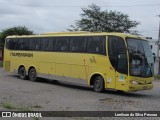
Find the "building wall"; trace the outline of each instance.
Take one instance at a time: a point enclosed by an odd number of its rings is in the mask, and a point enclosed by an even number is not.
[[[156,54],[154,55],[157,56],[157,49],[158,45],[156,45],[156,42],[159,40],[151,40],[153,39],[149,40],[148,41],[151,47],[152,53]],[[159,55],[160,57],[160,52]]]
[[[153,39],[149,39],[148,41],[150,46],[151,46],[152,53],[155,54],[154,61],[155,59],[154,66],[154,73],[157,74],[155,75],[160,74],[160,63],[158,59],[158,62],[156,58],[157,56],[157,49],[158,45],[156,45],[156,42],[159,40]],[[159,52],[159,57],[160,55],[160,50]]]

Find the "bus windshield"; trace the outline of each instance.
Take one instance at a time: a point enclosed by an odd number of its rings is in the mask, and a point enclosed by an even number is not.
[[[143,77],[152,77],[153,75],[153,63],[154,65],[153,55],[151,51],[151,49],[147,41],[138,39],[131,38],[127,38],[127,41],[128,47],[130,50],[129,54],[130,68],[130,75],[134,76]]]

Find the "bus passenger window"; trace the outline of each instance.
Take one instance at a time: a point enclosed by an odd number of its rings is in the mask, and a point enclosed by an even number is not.
[[[68,45],[69,42],[67,38],[57,38],[56,41],[56,51],[68,51],[69,49],[69,43]]]
[[[7,39],[6,42],[6,48],[11,50],[15,50],[19,48],[17,48],[18,44],[18,39]]]
[[[73,52],[84,52],[85,51],[85,47],[86,43],[85,37],[71,37],[70,40],[70,51]]]
[[[55,49],[55,38],[49,38],[48,41],[49,39],[48,44],[48,48],[47,46],[48,51],[54,51]]]
[[[22,39],[18,39],[18,44],[17,49],[20,50],[28,50],[29,48],[28,39],[24,39],[26,38]]]
[[[23,50],[24,48],[24,43],[23,39],[19,39],[18,42],[18,48],[19,46],[18,50]]]
[[[112,66],[119,72],[125,74],[127,74],[128,70],[127,57],[127,55],[125,49],[125,45],[124,40],[120,37],[113,36],[109,36],[108,39],[108,47],[109,59]]]
[[[39,50],[40,50],[40,39],[36,38],[31,38],[33,39],[29,38],[30,39],[32,40],[29,40],[29,49],[32,50],[36,50],[34,51]]]
[[[95,37],[90,37],[88,43],[87,52],[89,53],[93,53],[105,55],[106,51],[105,53],[106,49],[105,51],[105,37],[101,36],[93,36]]]
[[[55,44],[55,38],[42,38],[41,41],[41,47],[42,45],[41,50],[44,51],[54,51],[55,49],[54,50]]]

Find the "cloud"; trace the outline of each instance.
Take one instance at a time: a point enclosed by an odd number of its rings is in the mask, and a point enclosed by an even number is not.
[[[60,31],[66,31],[72,23],[73,25],[75,21],[76,20],[80,19],[80,14],[82,13],[81,8],[89,5],[93,3],[94,3],[100,6],[114,6],[145,5],[143,4],[149,5],[158,4],[159,0],[150,1],[142,0],[141,1],[137,0],[132,1],[124,0],[118,1],[120,0],[113,0],[115,1],[107,0],[62,0],[33,0],[13,0],[1,0],[0,3],[0,30],[10,27],[14,26],[23,25],[34,31],[36,33]],[[155,17],[158,13],[159,15],[160,7],[160,6],[156,6],[148,7],[138,6],[140,7],[103,7],[102,10],[106,9],[120,11],[123,13],[127,14],[130,16],[131,20],[136,20],[142,23],[141,24],[137,29],[140,31],[149,31],[141,33],[145,36],[145,35],[157,38],[157,33],[153,32],[150,32],[158,29],[158,19],[159,18]]]

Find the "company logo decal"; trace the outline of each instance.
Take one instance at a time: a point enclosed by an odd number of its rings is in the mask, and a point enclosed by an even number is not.
[[[10,57],[11,56],[17,57],[15,56],[20,57],[33,57],[33,54],[31,53],[10,53]]]

